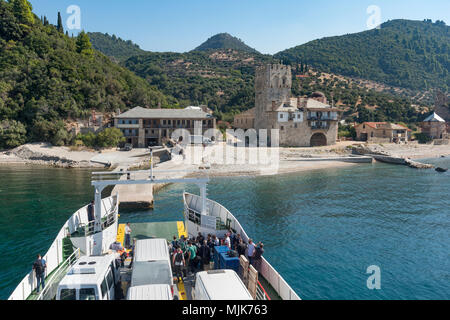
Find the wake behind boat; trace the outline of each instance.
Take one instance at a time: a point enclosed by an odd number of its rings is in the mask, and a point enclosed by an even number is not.
[[[92,184],[95,188],[95,220],[89,222],[87,205],[73,214],[63,226],[48,251],[43,257],[47,264],[44,289],[38,292],[35,271],[28,273],[10,296],[8,300],[115,300],[119,299],[140,300],[177,299],[182,300],[249,299],[268,300],[272,299],[299,300],[300,298],[263,256],[257,271],[244,255],[238,256],[226,246],[215,246],[211,253],[212,259],[209,270],[186,275],[182,280],[174,281],[172,250],[170,243],[174,236],[187,239],[201,235],[205,238],[211,234],[223,240],[230,231],[248,244],[249,237],[237,219],[222,205],[205,197],[208,178],[196,178],[155,180],[153,174],[149,174],[150,178],[142,180],[104,180],[108,175],[108,171],[96,177]],[[111,249],[114,245],[124,246],[125,225],[119,223],[119,194],[101,199],[101,193],[105,187],[116,185],[147,184],[159,184],[161,183],[186,183],[200,186],[200,196],[189,193],[183,193],[184,209],[184,221],[176,221],[141,223],[132,223],[131,227],[136,244],[131,256],[121,261],[123,254]],[[231,295],[219,294],[227,285]]]

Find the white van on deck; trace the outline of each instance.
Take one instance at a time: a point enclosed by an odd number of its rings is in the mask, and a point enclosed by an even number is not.
[[[57,291],[56,300],[114,300],[116,287],[120,280],[120,267],[117,262],[115,254],[100,256],[83,256],[73,265],[69,271],[59,284]]]
[[[195,286],[193,290],[193,300],[254,300],[244,284],[235,271],[231,270],[212,270],[197,273],[196,277]]]
[[[163,239],[148,239],[144,240],[140,240],[136,241],[133,262],[133,268],[131,280],[131,287],[157,285],[162,285],[169,286],[169,287],[173,296],[174,285],[169,250],[167,240]]]
[[[127,295],[127,300],[173,300],[173,295],[171,289],[169,285],[145,285],[143,286],[137,286],[129,288]]]

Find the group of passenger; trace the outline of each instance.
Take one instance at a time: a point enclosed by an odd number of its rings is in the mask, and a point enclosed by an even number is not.
[[[241,235],[230,230],[222,239],[209,233],[206,238],[200,233],[195,237],[188,239],[182,235],[179,239],[175,236],[170,244],[170,250],[172,259],[173,269],[178,281],[184,279],[187,275],[191,275],[201,271],[209,270],[213,261],[214,249],[215,246],[227,246],[234,256],[240,257],[242,254],[249,260],[250,264],[254,266],[257,271],[260,271],[261,262],[264,251],[264,245],[260,241],[256,246],[250,238],[247,243],[242,239]]]

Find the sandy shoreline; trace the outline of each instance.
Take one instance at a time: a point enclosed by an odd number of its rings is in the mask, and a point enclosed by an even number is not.
[[[334,158],[347,157],[352,153],[352,146],[361,145],[377,152],[386,152],[393,156],[414,159],[439,158],[445,156],[450,156],[450,145],[422,145],[411,143],[406,145],[388,144],[374,144],[368,145],[360,142],[346,141],[332,146],[309,148],[280,148],[279,153],[279,161],[277,167],[265,172],[263,166],[253,166],[246,163],[241,165],[237,164],[227,165],[212,163],[207,175],[220,177],[227,176],[253,176],[283,174],[333,168],[343,168],[358,165],[358,163],[351,163],[338,161]],[[6,152],[0,152],[0,165],[29,164],[68,168],[104,168],[109,165],[130,167],[149,162],[149,154],[147,149],[134,149],[130,152],[124,152],[113,149],[100,151],[88,150],[77,150],[73,151],[67,147],[55,147],[43,143],[39,144],[28,144]],[[155,170],[186,170],[195,171],[198,166],[173,160],[166,163],[162,163],[156,166]],[[310,158],[320,158],[320,162]]]

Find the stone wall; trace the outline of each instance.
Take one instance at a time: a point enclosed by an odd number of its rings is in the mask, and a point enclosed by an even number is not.
[[[436,139],[442,139],[446,137],[447,135],[447,128],[446,123],[442,122],[422,122],[420,126],[422,130],[422,132],[430,136],[431,138]]]

